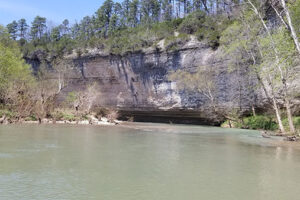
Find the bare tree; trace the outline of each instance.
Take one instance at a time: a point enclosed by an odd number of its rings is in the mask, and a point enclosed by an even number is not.
[[[247,0],[247,2],[250,6],[254,13],[257,15],[261,22],[268,36],[270,41],[270,45],[271,49],[270,50],[274,52],[275,60],[274,64],[276,67],[280,75],[280,77],[282,88],[282,92],[284,97],[285,105],[287,112],[290,130],[291,133],[295,133],[295,130],[292,118],[292,113],[290,103],[290,99],[288,93],[288,86],[287,81],[289,77],[288,77],[287,73],[284,72],[282,64],[280,57],[280,54],[270,29],[267,25],[258,9],[255,5],[251,0]],[[285,133],[284,127],[283,127],[281,119],[277,117],[280,129],[282,133]],[[298,39],[294,37],[293,38],[295,43],[297,43],[295,46],[299,45],[297,41],[298,41]],[[279,109],[278,108],[276,108],[274,105],[274,109]],[[279,110],[276,111],[277,114]],[[275,87],[271,87],[273,88],[272,91]],[[290,27],[290,23],[288,23],[289,25]],[[273,94],[272,96],[275,98]],[[285,1],[284,4],[285,6]],[[271,79],[270,77],[269,80]]]
[[[69,79],[68,74],[72,69],[73,65],[71,60],[56,58],[58,59],[53,60],[52,65],[53,68],[57,77],[58,85],[58,89],[57,93],[58,93],[64,88],[67,86]]]
[[[97,83],[95,82],[93,83],[88,85],[84,90],[76,92],[70,92],[67,98],[67,102],[74,108],[77,113],[80,112],[84,112],[82,113],[89,114],[91,110],[91,109],[95,104],[97,99],[101,94],[100,89]]]

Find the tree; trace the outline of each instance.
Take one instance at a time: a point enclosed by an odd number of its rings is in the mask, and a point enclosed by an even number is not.
[[[141,9],[142,23],[144,24],[148,24],[146,25],[150,24],[151,20],[151,7],[152,1],[150,0],[141,0]]]
[[[60,40],[61,37],[60,32],[60,27],[55,27],[51,30],[50,37],[52,42],[56,42]]]
[[[31,35],[32,39],[41,39],[46,30],[46,18],[38,16],[37,15],[32,23],[31,30]]]
[[[138,12],[139,0],[133,0],[130,4],[129,18],[128,20],[131,27],[135,27],[137,26],[139,21],[138,18]]]
[[[74,91],[69,93],[66,99],[67,103],[69,103],[76,111],[77,112],[83,112],[83,114],[89,114],[91,110],[91,108],[95,105],[96,101],[96,100],[101,94],[99,91],[99,87],[97,83],[95,81],[94,83],[88,84],[86,88],[84,90],[78,91]]]
[[[282,133],[286,133],[282,123],[281,115],[277,97],[273,80],[273,74],[270,73],[270,69],[266,69],[264,64],[263,66],[261,61],[264,57],[259,39],[259,35],[263,28],[259,18],[255,14],[251,12],[244,12],[242,16],[234,23],[230,26],[224,31],[221,40],[224,48],[225,55],[227,55],[232,64],[233,67],[238,69],[242,67],[248,66],[251,68],[264,92],[270,104],[273,105],[279,127]]]
[[[46,117],[48,115],[53,111],[55,105],[56,99],[60,91],[60,90],[56,89],[59,88],[59,84],[56,80],[51,78],[52,74],[49,69],[48,64],[49,63],[43,62],[39,68],[39,69],[36,76],[38,84],[35,90],[35,96],[34,98],[36,102],[35,103],[34,113],[37,117],[39,121],[39,123],[42,123],[42,119]]]
[[[122,12],[121,19],[125,20],[124,21],[124,24],[127,26],[129,26],[129,19],[130,7],[131,1],[129,0],[124,0],[122,3],[121,8],[122,6]]]
[[[170,74],[168,78],[171,82],[172,81],[176,82],[176,86],[179,90],[186,91],[192,93],[199,93],[207,98],[206,107],[210,109],[212,115],[216,114],[222,117],[231,121],[237,121],[237,116],[240,113],[236,113],[236,108],[223,109],[220,103],[217,98],[218,93],[218,89],[216,85],[216,81],[215,77],[218,76],[211,66],[198,66],[195,72],[191,72],[183,70],[178,70]]]
[[[246,19],[240,19],[234,23],[225,30],[222,35],[221,40],[222,47],[221,48],[225,58],[228,62],[229,71],[239,74],[248,68],[252,69],[245,75],[249,78],[250,85],[249,83],[249,89],[250,93],[248,96],[248,100],[252,109],[254,117],[256,114],[254,105],[255,105],[256,96],[255,94],[256,90],[255,89],[257,86],[255,82],[251,80],[251,74],[259,76],[259,74],[257,71],[257,67],[255,50],[256,46],[253,45],[253,41],[256,36],[258,30],[255,27],[250,30],[247,29],[247,24],[242,22]],[[235,80],[237,85],[241,86],[241,83],[247,84],[247,80],[244,76],[244,79],[242,80],[238,78]],[[245,26],[245,28],[242,27]]]
[[[196,10],[200,10],[201,8],[201,0],[193,0],[193,10],[195,11]]]
[[[215,73],[210,66],[201,66],[197,67],[197,71],[194,73],[188,72],[183,70],[179,70],[170,74],[170,75],[168,80],[175,81],[179,89],[185,89],[191,92],[197,92],[205,96],[209,101],[209,105],[216,111],[217,102],[216,99],[216,95],[217,89],[215,83]]]
[[[26,22],[26,20],[22,18],[22,20],[21,18],[18,22],[18,25],[19,35],[21,39],[25,39],[25,36],[29,26],[28,25]]]
[[[58,94],[67,86],[69,81],[68,74],[72,68],[73,66],[72,61],[65,59],[60,58],[56,58],[56,59],[52,61],[52,66],[54,70],[55,75],[57,78],[57,91],[56,93]]]
[[[79,39],[85,41],[89,40],[94,34],[94,19],[88,16],[87,16],[83,18],[80,24],[79,35]]]
[[[225,51],[231,55],[229,56],[237,67],[249,65],[256,76],[265,94],[269,101],[273,106],[276,116],[280,131],[284,134],[286,132],[281,119],[280,102],[283,101],[286,108],[290,126],[290,132],[294,133],[290,104],[293,92],[293,86],[292,82],[294,81],[296,72],[294,68],[298,61],[295,57],[295,46],[293,45],[292,38],[287,35],[287,32],[280,27],[274,30],[270,30],[266,23],[262,14],[253,2],[249,0],[248,2],[249,7],[245,7],[237,22],[230,26],[223,34],[222,38],[223,44],[226,37],[229,45],[225,45]],[[240,63],[243,59],[245,62]]]
[[[290,12],[287,6],[286,5],[285,0],[281,0],[280,2],[281,2],[283,9],[284,12],[288,23],[287,22],[289,29],[288,29],[290,32],[291,36],[293,39],[295,45],[298,52],[300,58],[300,46],[298,37],[296,33],[296,31],[292,22],[292,19],[290,15]]]
[[[99,28],[104,29],[102,32],[103,32],[105,37],[107,36],[107,32],[109,27],[109,23],[112,15],[113,13],[113,8],[114,4],[112,0],[105,0],[105,1],[101,7],[100,7],[96,13],[97,17],[98,25]]]
[[[110,20],[109,24],[108,33],[109,35],[113,34],[116,29],[117,29],[118,25],[118,16],[115,14],[113,14]]]
[[[162,10],[163,20],[166,21],[170,21],[172,18],[172,5],[170,1],[171,0],[163,0],[162,5]]]
[[[159,1],[157,0],[151,0],[151,5],[152,21],[155,22],[159,22],[160,18],[161,10],[161,5]]]
[[[69,26],[69,20],[65,19],[60,26],[60,33],[61,31],[62,35],[66,35],[69,34],[70,29]]]
[[[257,16],[260,20],[268,36],[269,40],[269,44],[271,47],[274,54],[275,61],[274,65],[275,65],[278,71],[282,87],[282,91],[284,96],[285,105],[287,112],[290,128],[290,132],[295,133],[295,130],[292,118],[292,113],[290,105],[290,100],[288,92],[288,82],[287,84],[288,78],[289,78],[288,73],[285,72],[285,64],[281,62],[281,54],[279,51],[278,46],[276,46],[276,41],[273,37],[272,33],[270,29],[266,24],[261,14],[258,9],[255,5],[251,0],[247,0],[248,3],[253,11]],[[296,43],[298,43],[297,36],[295,39],[292,32],[291,34],[295,45],[298,50],[297,46],[300,44],[295,44]],[[291,24],[290,23],[289,21],[289,27]]]
[[[13,38],[15,41],[18,36],[18,23],[14,20],[13,22],[7,25],[7,27],[8,31],[11,36],[12,40]]]
[[[208,5],[207,4],[207,0],[201,0],[202,6],[203,6],[205,11],[208,13],[209,13]]]
[[[32,87],[35,82],[35,80],[32,74],[30,66],[26,64],[22,57],[21,53],[16,43],[10,39],[7,31],[4,27],[0,26],[0,89],[0,101],[3,102],[6,107],[13,110],[18,113],[18,117],[25,116],[31,112],[32,106],[32,101],[31,97]]]
[[[263,57],[262,64],[266,70],[265,73],[272,76],[271,82],[275,92],[278,94],[278,99],[282,98],[287,112],[287,116],[289,124],[290,132],[295,134],[295,128],[293,123],[291,105],[291,101],[294,93],[293,88],[293,82],[297,76],[297,72],[295,68],[300,60],[295,57],[295,46],[293,40],[285,29],[280,28],[272,34],[272,38],[268,37],[262,38]],[[278,52],[279,59],[279,63],[281,71],[274,64],[274,58]],[[273,45],[276,46],[277,51],[275,52],[273,49]]]

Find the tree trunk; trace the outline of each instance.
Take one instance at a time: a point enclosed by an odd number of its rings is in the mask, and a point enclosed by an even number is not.
[[[285,0],[281,0],[282,5],[285,12],[288,23],[289,28],[291,33],[291,35],[293,39],[297,50],[300,57],[300,47],[298,38],[296,32],[292,23],[291,18],[289,12],[289,11],[286,6]]]
[[[254,105],[252,105],[252,113],[255,118],[256,114],[256,113]]]
[[[207,6],[207,0],[201,0],[203,5],[206,12],[209,13],[209,10]]]
[[[292,22],[288,8],[286,6],[285,0],[281,0],[281,3],[285,12],[288,24],[288,28],[290,32],[297,50],[300,57],[300,47],[298,38],[296,32],[292,23]],[[286,107],[288,120],[289,124],[290,132],[294,134],[295,133],[295,129],[293,121],[292,114],[290,106],[290,102],[288,98],[287,90],[287,86],[284,80],[285,101],[285,105]],[[283,18],[281,18],[281,19],[286,27],[287,26]]]
[[[277,15],[280,19],[281,21],[288,30],[289,30],[289,27],[285,21],[281,14],[277,9],[275,5],[272,3],[271,4],[272,8],[273,8]]]
[[[286,107],[288,120],[289,124],[290,132],[294,134],[295,133],[295,129],[293,121],[291,107],[290,108],[290,103],[289,99],[286,99],[285,101],[285,105]]]
[[[277,121],[279,126],[279,130],[280,130],[282,134],[285,134],[285,130],[283,126],[281,117],[279,108],[278,107],[277,103],[274,97],[272,97],[274,110],[275,110]]]

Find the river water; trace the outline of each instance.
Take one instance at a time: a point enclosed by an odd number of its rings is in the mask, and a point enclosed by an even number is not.
[[[109,127],[49,125],[24,125],[0,126],[0,200],[121,200],[251,200],[300,200],[300,148],[296,145],[282,145],[277,139],[264,139],[255,131],[196,126],[149,124],[134,124],[136,125]]]

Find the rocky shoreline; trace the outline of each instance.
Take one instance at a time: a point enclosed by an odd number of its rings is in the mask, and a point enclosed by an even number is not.
[[[58,120],[45,118],[40,120],[41,121],[35,120],[37,121],[27,121],[22,119],[20,120],[15,121],[11,121],[4,117],[3,116],[0,120],[0,124],[6,125],[11,124],[62,124],[81,125],[108,125],[106,126],[118,125],[122,123],[122,121],[117,120],[113,120],[111,121],[107,118],[103,117],[99,119],[93,116],[90,116],[89,119],[83,120],[72,121],[68,120]]]
[[[89,118],[85,120],[69,121],[71,120],[58,120],[45,118],[40,120],[32,121],[23,120],[23,119],[15,121],[11,121],[4,116],[0,118],[0,125],[17,124],[59,124],[80,125],[88,125],[105,126],[109,126],[122,125],[122,124],[126,125],[126,121],[114,120],[110,120],[106,117],[102,117],[99,119],[93,116],[89,116]],[[272,131],[258,130],[261,134],[262,138],[264,138],[271,139],[275,137],[278,138],[278,137],[282,138],[282,141],[294,142],[298,142],[300,141],[300,137],[295,135],[281,135],[277,133]],[[230,128],[228,127],[222,127],[225,128]]]

